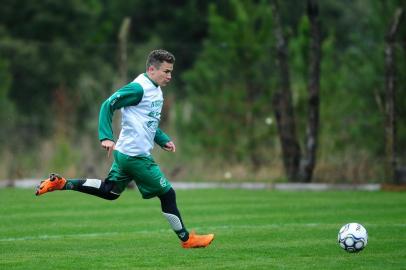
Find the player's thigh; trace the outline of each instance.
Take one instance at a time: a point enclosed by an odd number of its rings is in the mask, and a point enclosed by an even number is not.
[[[108,175],[105,180],[109,181],[114,183],[113,191],[116,193],[121,194],[132,180],[133,178],[129,174],[124,171],[121,165],[122,162],[119,161],[120,157],[116,155],[114,155],[114,161]]]
[[[151,198],[165,193],[172,187],[170,183],[161,170],[158,164],[156,164],[152,157],[136,157],[132,159],[131,166],[126,168],[128,173],[132,175],[140,192],[145,199]]]

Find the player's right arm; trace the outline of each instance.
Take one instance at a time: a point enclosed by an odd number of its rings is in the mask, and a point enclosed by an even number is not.
[[[108,152],[107,156],[110,157],[112,151],[114,150],[115,146],[115,142],[107,139],[106,139],[102,141],[101,142],[101,146]]]
[[[106,100],[105,100],[101,106],[99,114],[99,126],[98,130],[99,134],[99,139],[102,144],[102,146],[106,148],[107,145],[103,145],[103,141],[110,141],[114,143],[114,138],[112,124],[112,120],[114,111],[123,107],[130,106],[134,106],[138,104],[141,100],[143,96],[144,92],[141,86],[137,83],[132,82],[128,84],[121,88]],[[111,144],[106,142],[105,144]]]

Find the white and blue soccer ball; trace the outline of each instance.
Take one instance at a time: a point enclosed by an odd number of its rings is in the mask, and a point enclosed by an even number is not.
[[[341,227],[338,234],[338,242],[341,248],[342,248],[348,252],[358,252],[364,249],[367,244],[368,240],[368,234],[366,230],[361,224],[357,223],[349,223]]]

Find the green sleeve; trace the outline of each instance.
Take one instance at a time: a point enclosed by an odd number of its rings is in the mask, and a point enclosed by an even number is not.
[[[158,128],[155,135],[154,140],[158,145],[162,147],[167,143],[171,141],[170,137],[160,129]]]
[[[106,100],[105,100],[101,106],[99,116],[99,126],[98,130],[99,134],[99,140],[102,141],[107,139],[114,141],[113,131],[112,126],[112,119],[114,111],[123,107],[137,105],[141,100],[143,96],[144,92],[142,87],[137,83],[129,83],[117,91],[111,96]]]

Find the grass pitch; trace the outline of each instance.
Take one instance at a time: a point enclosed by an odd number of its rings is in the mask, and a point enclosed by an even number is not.
[[[117,200],[112,202],[71,191],[55,192],[39,197],[34,197],[34,190],[14,189],[1,189],[0,194],[0,269],[195,269],[380,269],[406,269],[406,194],[393,192],[284,192],[264,190],[231,190],[217,189],[177,191],[178,205],[187,227],[201,233],[215,232],[215,240],[209,248],[188,250],[181,248],[178,240],[161,214],[159,199],[143,200],[136,190],[128,190]],[[369,234],[369,242],[365,250],[356,254],[350,254],[341,249],[336,242],[338,231],[342,225],[349,222],[359,222],[365,226]]]

